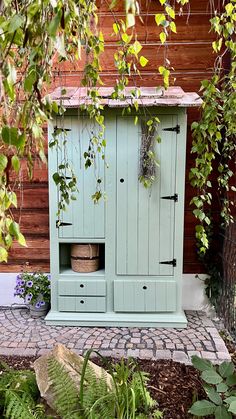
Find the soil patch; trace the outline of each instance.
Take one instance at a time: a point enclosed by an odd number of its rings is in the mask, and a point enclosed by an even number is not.
[[[170,360],[160,360],[156,361],[146,360],[137,360],[140,370],[150,373],[149,389],[153,398],[158,401],[159,407],[164,413],[164,419],[185,419],[193,417],[187,414],[188,410],[197,397],[200,398],[204,398],[204,392],[202,390],[198,372],[191,366],[187,366]],[[10,357],[2,356],[0,359],[8,364],[9,366],[18,370],[25,369],[32,369],[32,365],[36,357]],[[100,359],[91,359],[98,364],[103,365]],[[116,360],[108,360],[111,362],[116,362]],[[0,365],[0,372],[1,370],[1,363]]]

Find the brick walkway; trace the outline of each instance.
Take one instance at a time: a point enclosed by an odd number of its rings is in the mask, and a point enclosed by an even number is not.
[[[130,356],[145,359],[172,359],[180,362],[189,363],[191,355],[196,354],[202,357],[217,362],[230,359],[229,355],[224,343],[210,319],[200,312],[187,312],[188,326],[186,329],[142,328],[130,328],[126,327],[118,328],[64,327],[60,326],[47,326],[42,319],[31,319],[27,309],[17,309],[1,309],[0,314],[0,355],[8,355],[29,356],[40,355],[51,349],[55,343],[61,343],[81,354],[91,347],[99,351],[102,355],[115,357]]]

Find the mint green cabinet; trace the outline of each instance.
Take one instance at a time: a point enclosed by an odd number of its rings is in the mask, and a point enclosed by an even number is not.
[[[184,193],[185,171],[186,123],[186,110],[182,108],[149,107],[149,115],[157,115],[160,120],[157,131],[163,141],[154,145],[159,164],[157,171],[158,176],[151,189],[145,189],[138,179],[139,174],[141,136],[141,123],[134,125],[134,115],[122,116],[122,111],[115,109],[105,109],[105,139],[107,144],[105,160],[98,156],[95,166],[85,170],[83,154],[87,150],[91,133],[97,130],[86,117],[79,116],[76,110],[68,110],[62,121],[58,117],[54,124],[68,129],[66,150],[63,144],[63,136],[61,136],[61,147],[58,152],[49,149],[50,209],[50,233],[52,288],[52,308],[46,319],[47,324],[59,324],[107,326],[123,326],[127,325],[185,327],[186,319],[181,306],[182,284]],[[72,163],[78,180],[79,195],[77,200],[72,202],[61,218],[62,224],[58,229],[56,225],[57,218],[56,214],[59,192],[52,179],[53,174],[65,159]],[[99,243],[104,255],[103,265],[98,271],[87,274],[73,272],[70,265],[70,247],[71,243]],[[97,176],[101,179],[107,198],[95,205],[90,196],[95,192]]]

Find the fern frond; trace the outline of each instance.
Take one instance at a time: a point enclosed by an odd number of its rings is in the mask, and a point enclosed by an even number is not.
[[[28,394],[24,393],[21,398],[20,396],[16,391],[12,390],[7,390],[6,395],[5,401],[6,405],[5,412],[5,417],[8,419],[35,419],[35,417],[33,413],[32,412],[32,408],[34,405],[34,401]]]
[[[73,414],[79,410],[79,406],[78,391],[72,379],[69,374],[63,366],[56,360],[52,358],[48,358],[48,372],[49,378],[53,384],[53,391],[55,398],[55,407],[58,413],[62,418],[69,417]]]
[[[37,419],[44,419],[46,417],[45,414],[45,409],[43,405],[41,404],[39,404],[35,406],[34,411],[34,418]]]

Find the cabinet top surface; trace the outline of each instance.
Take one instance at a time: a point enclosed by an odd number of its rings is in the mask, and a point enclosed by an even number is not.
[[[184,92],[181,87],[169,87],[166,91],[162,88],[150,87],[127,87],[124,92],[124,99],[113,99],[112,94],[114,90],[112,87],[97,88],[100,96],[100,103],[111,108],[118,108],[132,106],[135,100],[139,106],[153,106],[170,107],[174,106],[181,107],[199,107],[203,101],[198,94],[194,92]],[[51,99],[63,104],[62,105],[67,108],[77,108],[82,105],[89,105],[91,101],[88,93],[89,89],[85,87],[81,87],[77,88],[73,87],[67,87],[66,90],[58,86],[50,95]]]

